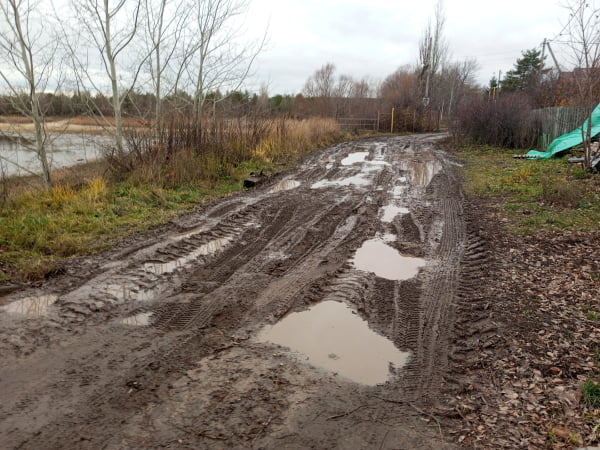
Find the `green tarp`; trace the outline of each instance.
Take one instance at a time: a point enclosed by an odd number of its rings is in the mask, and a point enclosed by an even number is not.
[[[542,152],[534,150],[529,151],[526,156],[531,158],[548,159],[553,157],[562,152],[582,143],[582,128],[587,131],[588,121],[587,119],[582,126],[568,133],[562,135],[552,141],[545,152]],[[591,136],[594,136],[600,133],[600,103],[591,113],[592,127]]]

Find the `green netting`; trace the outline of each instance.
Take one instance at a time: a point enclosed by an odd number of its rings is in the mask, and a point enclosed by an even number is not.
[[[582,143],[582,129],[587,130],[588,122],[589,119],[584,122],[582,126],[568,133],[561,135],[551,142],[546,151],[542,152],[534,150],[529,151],[526,155],[527,157],[539,159],[549,159],[573,147]],[[600,104],[598,104],[591,114],[592,126],[591,136],[594,136],[600,133]]]

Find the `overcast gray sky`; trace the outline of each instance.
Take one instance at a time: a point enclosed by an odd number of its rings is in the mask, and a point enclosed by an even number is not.
[[[269,44],[258,59],[255,68],[255,84],[267,81],[270,94],[283,93],[293,94],[300,92],[307,78],[324,63],[333,62],[339,72],[358,78],[367,77],[374,80],[381,80],[400,66],[417,62],[418,42],[429,18],[433,18],[435,0],[251,0],[247,24],[255,34],[264,29],[268,21]],[[445,35],[454,59],[477,58],[481,68],[477,78],[480,83],[486,84],[495,72],[510,70],[522,50],[540,46],[544,38],[553,38],[559,33],[568,19],[568,12],[556,0],[505,0],[498,2],[479,0],[445,0],[444,5],[446,20]],[[560,44],[554,44],[559,54]]]

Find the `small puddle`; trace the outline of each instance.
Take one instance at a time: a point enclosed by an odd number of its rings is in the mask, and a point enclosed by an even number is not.
[[[408,214],[410,211],[406,208],[393,205],[387,205],[382,208],[383,214],[382,218],[382,222],[387,223],[391,223],[395,217],[401,214]]]
[[[423,267],[426,263],[425,259],[403,256],[394,248],[386,244],[385,240],[379,239],[372,239],[364,242],[362,246],[357,250],[352,262],[355,268],[362,271],[375,273],[378,276],[390,280],[406,280],[414,277],[419,273],[419,268]]]
[[[234,238],[232,235],[227,237],[217,238],[201,246],[184,256],[175,260],[164,263],[160,262],[146,262],[144,265],[144,270],[155,274],[160,275],[173,272],[179,268],[195,260],[199,257],[209,255],[217,252],[231,242]]]
[[[145,302],[153,300],[157,295],[159,291],[158,289],[151,289],[145,290],[136,285],[116,284],[109,284],[104,286],[104,291],[108,294],[122,301],[138,301]]]
[[[274,193],[282,191],[294,189],[300,186],[302,184],[298,181],[294,180],[285,180],[287,181],[283,181],[276,184],[270,189],[269,193]]]
[[[353,152],[355,153],[350,153],[346,158],[342,159],[341,164],[344,166],[348,166],[357,163],[364,162],[366,158],[369,154],[369,152]]]
[[[125,325],[138,326],[146,326],[151,324],[153,313],[151,312],[144,312],[146,313],[141,313],[121,320],[120,323]]]
[[[366,322],[357,315],[345,304],[334,301],[324,301],[303,312],[289,314],[274,326],[265,328],[259,333],[258,340],[283,346],[307,356],[310,363],[330,371],[338,373],[342,376],[356,382],[368,385],[374,385],[386,382],[390,375],[390,367],[400,368],[406,364],[410,353],[399,351],[391,341],[371,330]]]
[[[57,301],[58,297],[57,295],[44,295],[37,297],[27,297],[11,302],[0,309],[9,313],[25,315],[40,316],[47,314],[48,308]]]
[[[198,227],[187,231],[176,234],[171,236],[172,239],[177,240],[181,240],[206,231],[208,230],[207,227]]]

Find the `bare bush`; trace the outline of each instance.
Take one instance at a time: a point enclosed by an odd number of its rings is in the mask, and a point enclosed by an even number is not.
[[[475,144],[483,144],[507,148],[531,148],[536,145],[536,140],[539,135],[539,126],[529,118],[532,109],[529,99],[524,96],[516,94],[507,94],[493,100],[483,97],[478,97],[460,107],[451,128],[454,138],[460,141]]]

